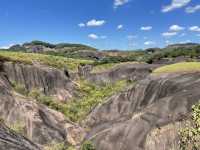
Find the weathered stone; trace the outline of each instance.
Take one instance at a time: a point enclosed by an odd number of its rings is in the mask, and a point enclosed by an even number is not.
[[[180,121],[185,118],[191,110],[192,105],[197,103],[200,99],[200,73],[189,73],[187,74],[172,74],[157,76],[150,76],[144,80],[140,81],[136,86],[132,88],[127,91],[112,97],[106,102],[103,105],[99,106],[91,113],[86,121],[86,126],[91,129],[86,138],[93,140],[96,146],[97,150],[109,150],[113,149],[118,150],[145,150],[146,140],[147,136],[155,129],[158,128],[159,129],[166,125]],[[166,141],[166,142],[170,140],[170,136],[161,135],[163,138],[159,140]],[[157,150],[166,150],[161,145]],[[163,143],[167,147],[171,146],[167,143]],[[151,146],[147,149],[153,149]]]
[[[10,62],[6,62],[3,64],[3,68],[8,77],[10,81],[15,82],[18,84],[24,85],[26,89],[30,91],[35,88],[39,89],[47,95],[55,96],[60,100],[67,100],[72,97],[75,93],[76,85],[72,82],[70,78],[65,75],[64,70],[63,72],[57,69],[38,65],[29,65],[14,63]]]

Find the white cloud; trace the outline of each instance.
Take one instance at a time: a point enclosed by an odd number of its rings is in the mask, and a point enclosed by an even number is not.
[[[107,36],[103,35],[101,36],[91,33],[93,34],[89,34],[88,36],[89,38],[94,40],[101,39],[107,39]]]
[[[155,45],[155,42],[153,41],[147,41],[143,44],[146,45]]]
[[[87,36],[91,39],[95,40],[99,38],[99,36],[95,34],[90,34]]]
[[[93,19],[89,21],[88,20],[87,25],[88,27],[101,26],[105,24],[107,22],[104,20],[99,20]]]
[[[183,33],[178,36],[182,37],[186,36],[186,33]]]
[[[181,8],[187,5],[192,1],[190,0],[172,0],[171,4],[167,6],[164,6],[162,10],[162,12],[169,12],[179,8]]]
[[[123,25],[121,24],[117,26],[118,31],[119,30],[123,29]]]
[[[187,41],[183,41],[179,42],[180,44],[191,43],[193,41],[189,40],[185,40]]]
[[[162,33],[162,36],[168,38],[172,37],[173,36],[177,35],[177,32],[166,32]]]
[[[145,27],[141,27],[140,30],[147,31],[148,31],[152,30],[152,26],[143,26]]]
[[[168,39],[167,41],[166,39],[165,44],[170,44],[171,43]]]
[[[79,27],[85,27],[85,24],[83,23],[78,24]]]
[[[178,25],[174,25],[170,26],[169,30],[173,32],[178,32],[184,30],[185,28]]]
[[[116,8],[125,4],[129,2],[131,0],[114,0],[114,8]]]
[[[196,32],[200,32],[200,27],[198,26],[193,26],[188,29],[191,31]]]
[[[194,13],[198,11],[200,11],[200,5],[195,5],[197,6],[189,7],[188,7],[185,9],[186,13]]]
[[[8,44],[10,45],[0,46],[0,49],[8,49],[12,46],[16,44]]]
[[[139,37],[136,35],[128,35],[127,38],[130,39],[137,39]]]
[[[107,39],[107,36],[100,36],[101,39]]]

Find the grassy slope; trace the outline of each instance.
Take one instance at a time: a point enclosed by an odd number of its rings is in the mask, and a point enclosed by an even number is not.
[[[40,103],[45,105],[52,109],[56,110],[62,113],[68,118],[72,121],[79,122],[77,121],[83,120],[94,107],[99,104],[103,102],[108,97],[112,96],[112,95],[121,91],[125,89],[130,83],[124,80],[120,81],[115,82],[117,83],[108,84],[103,86],[99,86],[95,85],[83,80],[79,80],[79,98],[73,99],[67,103],[62,103],[55,99],[55,98],[48,96],[46,96],[36,89],[31,90],[33,91],[28,92],[26,91],[24,86],[22,85],[14,85],[13,87],[16,92],[28,97],[34,98],[36,100]]]
[[[156,74],[157,73],[171,73],[186,72],[191,72],[200,71],[200,62],[183,62],[174,64],[170,65],[167,65],[156,69],[152,72]]]
[[[40,54],[30,53],[16,52],[0,51],[0,58],[11,61],[15,62],[19,62],[27,64],[32,64],[35,62],[46,65],[61,69],[66,67],[68,69],[71,71],[77,71],[78,65],[81,64],[88,64],[93,63],[93,61],[87,60],[77,59],[67,58],[59,56],[55,56],[49,55]]]

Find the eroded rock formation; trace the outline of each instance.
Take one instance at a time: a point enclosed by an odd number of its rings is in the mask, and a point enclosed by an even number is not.
[[[42,145],[48,144],[54,142],[61,143],[59,142],[64,142],[68,143],[72,145],[79,145],[82,140],[84,133],[83,129],[76,124],[66,119],[64,115],[56,111],[50,109],[43,105],[39,104],[34,100],[23,96],[15,92],[12,88],[4,70],[0,70],[0,74],[0,115],[7,125],[20,125],[23,129],[24,135],[29,139],[37,144]]]
[[[24,85],[27,90],[30,91],[35,88],[38,89],[47,95],[55,96],[60,100],[67,100],[72,97],[75,93],[76,86],[71,80],[64,72],[57,69],[39,65],[38,64],[32,65],[18,64],[20,63],[4,62],[2,66],[6,74],[10,81],[15,82],[18,84]]]
[[[176,123],[186,118],[186,117],[191,110],[192,105],[196,104],[200,99],[200,73],[188,73],[186,74],[171,74],[158,76],[152,75],[141,81],[135,86],[126,91],[112,97],[102,105],[99,106],[91,113],[86,121],[86,126],[91,129],[86,138],[91,140],[95,143],[97,150],[109,150],[113,149],[118,150],[134,150],[155,149],[150,143],[147,149],[146,145],[148,141],[155,142],[163,146],[156,147],[157,150],[168,150],[174,146],[174,140],[177,135],[177,129],[174,138],[162,132],[167,125]],[[160,131],[160,139],[149,135],[156,129]]]

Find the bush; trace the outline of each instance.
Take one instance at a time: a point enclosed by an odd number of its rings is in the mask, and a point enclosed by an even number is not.
[[[185,128],[181,129],[179,134],[180,136],[180,149],[183,150],[199,150],[200,146],[200,102],[199,104],[192,107],[192,113],[191,122],[189,122],[187,123]]]
[[[90,141],[85,141],[81,147],[81,150],[95,150],[95,148],[92,142]]]
[[[25,131],[26,127],[25,123],[20,122],[22,121],[18,121],[10,125],[8,125],[10,129],[14,131],[19,134],[21,134],[25,136]]]
[[[20,94],[25,95],[25,96],[28,95],[28,91],[25,87],[24,85],[17,83],[13,82],[12,85],[15,91]]]
[[[53,142],[52,143],[47,145],[47,146],[44,147],[44,150],[68,150],[70,149],[67,149],[66,145],[64,144],[66,143],[61,142],[63,143],[59,143]]]

